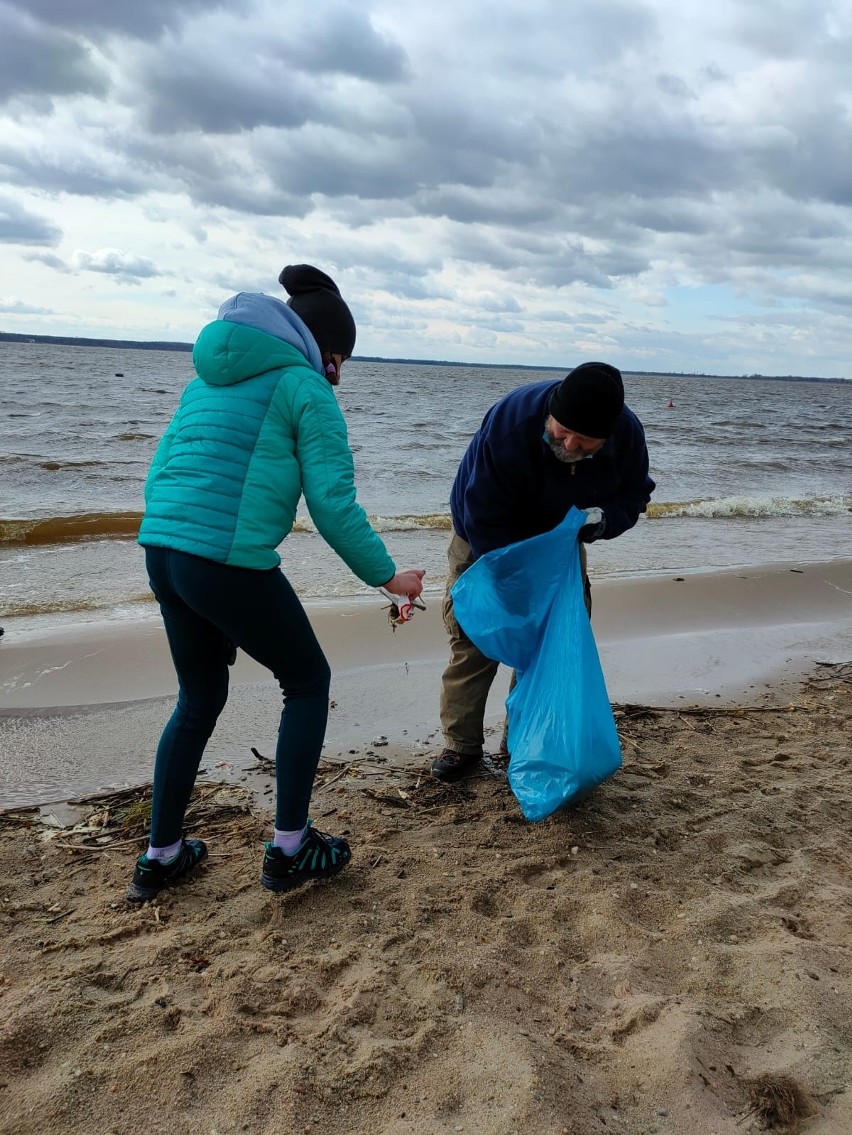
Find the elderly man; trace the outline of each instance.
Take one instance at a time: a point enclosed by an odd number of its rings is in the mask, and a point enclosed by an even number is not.
[[[453,533],[448,553],[449,569],[443,614],[451,645],[450,661],[442,677],[440,712],[445,747],[431,765],[433,777],[453,782],[473,773],[483,754],[485,705],[499,664],[483,655],[466,636],[455,619],[450,591],[457,578],[482,554],[549,531],[561,522],[573,505],[586,512],[588,522],[580,531],[580,552],[587,608],[591,613],[591,593],[585,570],[585,543],[618,537],[634,525],[647,505],[656,484],[648,475],[649,464],[643,426],[625,403],[622,376],[613,365],[589,361],[573,369],[562,381],[533,383],[510,392],[489,410],[460,463],[450,497]]]

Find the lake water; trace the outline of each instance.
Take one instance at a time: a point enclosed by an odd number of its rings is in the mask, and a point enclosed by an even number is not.
[[[155,447],[192,372],[190,355],[180,352],[0,343],[0,383],[3,429],[0,438],[0,617],[7,632],[26,633],[69,620],[118,619],[154,611],[135,534],[141,512],[144,477]],[[589,554],[592,577],[792,560],[815,561],[852,555],[852,384],[625,375],[627,402],[645,424],[656,491],[647,517],[620,539],[596,543]],[[560,372],[349,361],[338,391],[355,457],[359,498],[400,566],[425,566],[428,592],[443,587],[449,524],[448,498],[457,463],[488,407],[508,390],[528,382],[558,378]],[[364,594],[367,590],[315,534],[304,512],[281,548],[284,571],[304,598]]]

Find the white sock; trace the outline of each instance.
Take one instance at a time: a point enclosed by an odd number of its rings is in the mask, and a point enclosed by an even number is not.
[[[274,846],[280,848],[285,855],[291,856],[297,851],[303,840],[306,831],[306,827],[302,827],[304,828],[293,831],[280,830],[274,827]]]
[[[154,847],[149,845],[146,855],[149,860],[157,860],[163,862],[173,859],[177,855],[181,848],[183,840],[179,839],[176,843],[165,847]]]

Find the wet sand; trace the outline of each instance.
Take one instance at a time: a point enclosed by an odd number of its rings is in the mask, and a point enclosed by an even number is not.
[[[659,705],[748,704],[771,697],[783,702],[791,685],[818,661],[841,661],[852,657],[852,560],[822,564],[790,564],[595,582],[593,623],[611,700]],[[175,681],[160,620],[156,618],[61,628],[47,634],[18,635],[11,625],[0,649],[0,807],[57,799],[101,788],[142,782],[149,777],[153,750],[172,703]],[[333,667],[332,701],[325,756],[335,758],[367,751],[377,741],[391,764],[424,763],[439,742],[437,710],[440,675],[446,660],[446,636],[440,621],[440,599],[435,595],[412,623],[392,633],[379,599],[309,605],[311,619]],[[232,776],[253,762],[252,745],[265,753],[273,750],[281,702],[268,673],[241,654],[232,674],[232,693],[207,752],[207,767]],[[498,728],[509,674],[500,673],[489,704],[489,728]]]

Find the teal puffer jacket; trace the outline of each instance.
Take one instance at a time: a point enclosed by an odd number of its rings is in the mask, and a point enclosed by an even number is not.
[[[359,578],[372,587],[387,583],[395,572],[394,564],[356,499],[354,469],[345,422],[331,386],[296,346],[257,328],[221,319],[203,328],[192,355],[198,377],[187,385],[176,412],[155,453],[145,487],[146,509],[138,537],[141,544],[175,549],[229,565],[255,569],[272,569],[281,562],[276,548],[291,530],[302,492],[318,532]]]

